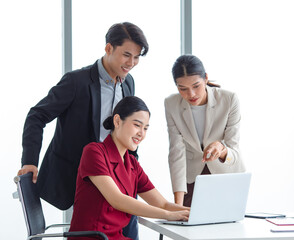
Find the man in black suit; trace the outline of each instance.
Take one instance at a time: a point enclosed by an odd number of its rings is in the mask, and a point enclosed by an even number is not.
[[[25,122],[23,134],[23,143],[22,166],[17,175],[33,172],[33,180],[37,185],[41,198],[60,209],[65,210],[71,207],[74,201],[77,171],[83,147],[90,142],[102,142],[109,132],[103,128],[102,122],[110,115],[117,102],[126,96],[134,95],[134,81],[129,72],[139,61],[139,57],[147,54],[149,46],[141,29],[132,23],[125,22],[112,25],[106,35],[105,55],[92,65],[65,74],[57,85],[51,88],[47,96],[41,100],[38,104],[30,109]],[[39,173],[38,169],[39,155],[42,143],[43,127],[57,117],[55,133],[42,162]],[[138,240],[137,220],[134,216],[125,231],[126,236]]]

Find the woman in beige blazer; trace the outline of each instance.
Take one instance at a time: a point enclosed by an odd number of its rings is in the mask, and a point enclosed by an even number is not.
[[[209,81],[202,62],[196,57],[192,55],[183,55],[178,58],[174,64],[172,71],[174,80],[178,89],[179,93],[172,95],[165,99],[165,107],[169,138],[170,145],[169,150],[169,164],[173,191],[176,203],[190,206],[195,178],[200,174],[208,174],[240,172],[245,171],[239,148],[239,143],[240,113],[239,102],[236,94],[222,89],[217,85],[213,84]]]

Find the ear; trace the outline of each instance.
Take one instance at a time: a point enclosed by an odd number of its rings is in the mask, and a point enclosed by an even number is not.
[[[209,74],[205,73],[205,84],[209,83],[208,82],[208,75]]]
[[[109,43],[107,43],[105,47],[105,51],[107,55],[110,55],[111,54],[113,50],[113,46]]]
[[[117,128],[120,126],[121,119],[119,115],[117,114],[115,114],[113,118],[113,122],[116,129]]]

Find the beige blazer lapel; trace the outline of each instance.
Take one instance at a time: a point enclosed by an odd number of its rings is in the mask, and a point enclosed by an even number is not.
[[[208,99],[206,111],[206,122],[203,139],[203,142],[206,142],[210,134],[211,129],[215,118],[215,112],[216,100],[213,93],[213,89],[211,87],[207,87]]]
[[[190,145],[201,151],[201,145],[199,140],[198,133],[197,133],[193,117],[190,105],[189,104],[186,100],[182,99],[181,102],[181,107],[183,111],[183,118],[186,125],[186,131],[182,133],[187,142],[189,142]]]

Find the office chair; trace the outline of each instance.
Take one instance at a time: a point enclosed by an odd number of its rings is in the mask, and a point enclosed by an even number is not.
[[[88,237],[96,239],[108,240],[107,236],[103,233],[98,231],[85,231],[69,232],[49,233],[45,233],[46,230],[52,227],[69,227],[70,224],[54,224],[46,227],[45,220],[40,199],[38,193],[36,185],[32,181],[32,172],[13,178],[17,186],[18,197],[21,203],[25,220],[26,226],[28,233],[27,240],[41,240],[42,238],[55,237],[74,237],[78,240],[80,236],[81,237]]]

